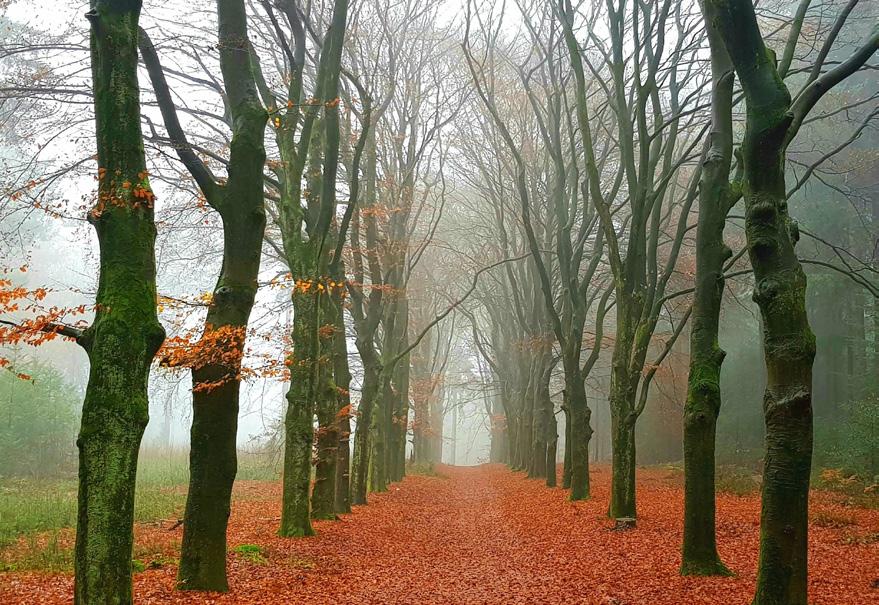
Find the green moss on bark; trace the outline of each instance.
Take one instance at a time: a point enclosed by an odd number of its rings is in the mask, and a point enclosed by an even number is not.
[[[74,600],[77,605],[127,605],[132,602],[131,567],[133,537],[132,530],[135,480],[139,446],[148,418],[147,384],[150,364],[165,335],[156,316],[155,258],[154,253],[155,231],[152,196],[147,178],[141,131],[137,69],[137,44],[140,1],[96,1],[88,15],[91,25],[91,49],[99,175],[99,200],[88,216],[97,231],[100,250],[100,262],[96,317],[79,341],[89,354],[90,370],[78,439],[79,465],[78,515],[74,565],[75,573]]]

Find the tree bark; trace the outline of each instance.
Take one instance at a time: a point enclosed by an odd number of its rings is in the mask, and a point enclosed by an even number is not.
[[[135,479],[140,442],[149,417],[147,389],[150,364],[165,335],[157,319],[154,246],[156,234],[152,194],[147,176],[140,123],[137,40],[141,2],[128,0],[96,0],[87,14],[91,27],[91,63],[95,105],[99,187],[98,201],[87,217],[97,231],[100,253],[99,280],[94,321],[78,340],[89,355],[90,369],[77,445],[79,452],[79,491],[74,567],[74,602],[78,605],[127,605],[132,603],[131,567]]]
[[[716,424],[721,404],[720,375],[725,353],[718,344],[720,312],[724,289],[724,265],[731,255],[730,249],[724,244],[723,233],[727,214],[733,200],[729,180],[732,157],[732,109],[733,81],[732,66],[722,42],[710,26],[708,30],[712,65],[712,128],[702,169],[696,242],[696,270],[690,339],[690,362],[687,399],[684,410],[684,463],[685,481],[684,528],[681,575],[730,575],[717,553],[715,521],[715,445]]]
[[[334,354],[335,340],[334,305],[330,295],[323,294],[320,298],[320,316],[318,334],[320,355],[318,361],[318,389],[316,401],[316,412],[319,426],[316,442],[315,480],[312,492],[311,514],[313,519],[336,519],[335,508],[336,474],[338,462],[339,428],[337,417],[339,399],[333,380],[333,371],[335,364]]]
[[[315,534],[311,524],[310,501],[310,490],[313,432],[315,369],[313,361],[317,356],[319,342],[316,326],[311,320],[318,312],[317,299],[312,293],[296,290],[293,295],[294,315],[293,335],[294,349],[288,361],[290,369],[290,388],[286,396],[288,405],[285,417],[285,439],[282,514],[279,532],[280,536],[309,536]]]
[[[756,281],[753,297],[761,312],[767,380],[763,406],[766,429],[766,449],[762,495],[760,551],[754,605],[807,605],[808,496],[812,449],[812,365],[815,354],[815,341],[806,312],[806,278],[794,249],[798,236],[797,224],[788,213],[784,172],[787,148],[806,116],[823,94],[866,62],[879,45],[879,28],[875,28],[867,44],[856,51],[850,58],[808,84],[794,103],[763,40],[752,3],[748,0],[706,1],[709,19],[723,40],[741,82],[747,104],[746,129],[742,147],[747,246]]]
[[[563,360],[566,365],[575,365],[565,369],[565,389],[568,406],[566,413],[566,467],[568,471],[563,477],[563,487],[567,483],[571,490],[570,497],[571,501],[590,499],[591,493],[589,466],[589,443],[592,435],[591,422],[591,411],[588,407],[584,381],[580,372],[578,355],[576,359],[572,358]]]
[[[237,417],[239,408],[240,372],[248,322],[256,294],[262,243],[266,220],[263,205],[263,168],[265,161],[263,134],[268,115],[260,103],[249,61],[245,7],[242,0],[219,0],[217,4],[221,69],[229,101],[233,129],[229,160],[229,176],[224,186],[202,192],[222,217],[224,238],[223,264],[206,317],[203,336],[211,347],[224,347],[223,360],[193,367],[193,421],[191,429],[190,472],[178,581],[179,589],[228,591],[226,571],[226,532],[231,506],[231,494],[237,468]],[[210,341],[211,335],[229,329],[229,336],[219,343]]]
[[[358,348],[363,362],[364,376],[355,435],[351,482],[351,501],[353,505],[366,504],[367,498],[369,462],[371,443],[371,431],[366,429],[372,423],[375,404],[379,391],[381,370],[379,366],[377,357],[371,348],[373,344],[359,343]]]
[[[609,516],[615,519],[634,519],[636,515],[636,458],[635,425],[637,418],[635,407],[638,379],[633,377],[631,367],[640,365],[631,363],[632,351],[635,346],[635,324],[641,313],[640,305],[633,300],[636,296],[629,290],[636,279],[627,279],[627,283],[617,288],[617,334],[612,361],[609,405],[611,417],[612,471],[611,494]]]
[[[335,513],[351,513],[350,490],[350,463],[351,407],[350,390],[351,376],[348,360],[347,338],[345,330],[343,292],[339,289],[332,297],[334,316],[333,353],[333,370],[338,409],[336,421],[338,429],[338,444],[335,480]],[[339,264],[339,272],[332,277],[338,283],[342,283],[344,272]]]

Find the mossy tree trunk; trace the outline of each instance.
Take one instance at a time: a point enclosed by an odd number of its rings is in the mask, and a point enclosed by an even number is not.
[[[336,419],[338,444],[335,480],[335,513],[351,513],[350,488],[350,472],[351,458],[350,454],[351,418],[350,408],[351,404],[350,391],[351,376],[348,360],[348,348],[344,317],[344,300],[342,291],[336,291],[333,296],[333,319],[334,323],[333,344],[333,378],[337,401],[337,415]],[[339,265],[339,271],[331,272],[332,279],[337,283],[344,282],[344,271]]]
[[[588,406],[584,382],[579,367],[579,354],[575,355],[569,353],[562,361],[566,364],[565,379],[565,396],[567,400],[566,421],[566,433],[565,472],[563,476],[563,487],[571,487],[570,499],[574,501],[588,499],[591,494],[589,470],[589,444],[592,432],[590,421],[591,411]]]
[[[226,532],[231,505],[231,494],[237,468],[237,422],[240,388],[240,371],[249,317],[255,300],[265,222],[263,191],[263,169],[265,158],[263,139],[267,113],[260,104],[248,58],[246,11],[242,0],[218,0],[220,62],[233,123],[227,182],[217,193],[205,193],[209,201],[219,212],[223,221],[224,244],[223,263],[205,322],[205,337],[227,328],[233,332],[221,362],[193,368],[193,421],[191,429],[190,480],[185,513],[178,586],[184,589],[223,591],[228,589],[226,573]]]
[[[565,418],[565,443],[563,467],[562,480],[562,485],[563,489],[570,489],[572,481],[572,453],[571,428],[572,418],[569,403],[569,397],[566,390],[564,397],[565,401],[562,408]],[[588,448],[587,450],[587,461],[588,459]]]
[[[711,27],[708,32],[711,53],[712,79],[712,127],[702,169],[696,242],[696,270],[690,338],[690,362],[687,397],[683,418],[685,488],[684,527],[681,575],[729,575],[729,571],[721,561],[717,551],[715,520],[715,443],[716,425],[721,403],[720,374],[725,353],[718,344],[720,312],[724,289],[724,265],[731,255],[730,249],[724,244],[723,233],[728,212],[735,198],[729,183],[733,147],[732,118],[733,75],[731,63],[722,42]]]
[[[282,510],[279,534],[287,537],[313,535],[314,531],[311,524],[310,493],[314,406],[316,380],[314,375],[316,371],[314,363],[319,345],[317,326],[310,320],[319,313],[317,308],[318,299],[310,292],[295,291],[293,295],[294,318],[292,336],[294,347],[288,362],[290,370],[290,388],[287,394],[287,409],[285,417],[285,437]]]
[[[789,218],[785,193],[783,139],[786,122],[787,100],[779,100],[780,108],[749,101],[747,128],[743,149],[745,172],[744,190],[748,247],[756,282],[754,298],[761,310],[767,379],[763,405],[766,428],[766,449],[762,487],[761,542],[757,589],[754,603],[758,605],[782,604],[807,605],[807,561],[808,495],[812,448],[812,364],[815,353],[815,340],[808,321],[805,304],[806,278],[794,251],[797,238],[796,224]]]
[[[635,346],[635,325],[641,313],[640,301],[641,293],[635,294],[633,286],[637,278],[628,277],[623,284],[617,286],[617,333],[612,360],[609,403],[611,417],[612,477],[609,517],[617,519],[636,517],[636,457],[635,426],[637,418],[635,408],[640,372],[633,376],[631,360]]]
[[[336,327],[334,319],[335,311],[331,295],[323,294],[320,297],[318,338],[319,342],[318,375],[318,390],[316,394],[316,414],[318,421],[316,444],[315,479],[311,499],[311,514],[314,519],[336,519],[335,509],[336,475],[338,463],[339,429],[337,414],[340,409],[338,394],[334,381],[334,370],[336,363],[334,352]]]
[[[291,371],[291,387],[286,396],[284,472],[282,512],[280,534],[286,536],[311,535],[313,531],[310,520],[312,508],[310,481],[314,415],[318,414],[320,423],[318,501],[314,511],[321,519],[335,516],[337,452],[339,444],[337,415],[340,401],[333,381],[335,340],[333,336],[336,312],[328,299],[343,285],[330,277],[336,204],[336,183],[340,149],[339,88],[342,48],[347,26],[348,0],[334,0],[332,20],[321,45],[313,95],[305,103],[304,85],[308,40],[306,35],[307,25],[293,3],[279,3],[276,8],[286,19],[292,36],[287,47],[289,56],[286,99],[278,99],[262,77],[257,56],[251,48],[250,58],[263,100],[274,109],[275,138],[282,160],[273,166],[279,185],[278,219],[285,259],[295,284],[291,297],[294,309],[293,350],[288,360]],[[303,193],[302,184],[305,175],[309,188]],[[273,19],[275,7],[266,5]]]
[[[367,504],[367,499],[369,464],[372,431],[366,429],[373,421],[373,414],[380,387],[380,370],[377,356],[365,346],[362,348],[358,347],[364,367],[364,376],[360,402],[358,410],[357,427],[355,434],[354,450],[351,474],[351,505]]]
[[[544,457],[544,472],[547,487],[555,487],[557,483],[556,463],[558,440],[558,430],[554,407],[550,395],[549,386],[553,364],[546,369],[541,386],[540,393],[544,415],[544,440],[545,444]]]
[[[754,605],[807,605],[808,496],[812,448],[812,366],[815,354],[815,341],[806,312],[806,278],[794,249],[799,236],[796,222],[789,216],[785,182],[786,149],[821,96],[862,67],[879,48],[879,26],[875,27],[865,43],[842,62],[822,73],[822,64],[816,64],[806,84],[793,102],[772,54],[765,45],[751,0],[705,0],[706,19],[722,38],[740,80],[747,105],[745,134],[742,145],[743,175],[742,189],[745,202],[747,247],[755,278],[754,299],[761,311],[767,382],[763,405],[766,430],[761,515],[760,549]],[[787,68],[787,57],[781,69]]]
[[[409,424],[408,424],[410,405],[409,397],[411,362],[408,353],[394,366],[393,385],[395,402],[390,475],[390,480],[396,482],[404,479],[406,458],[405,454]],[[396,341],[400,350],[407,346],[409,325],[409,305],[404,284],[397,301],[396,310],[398,317],[396,324]],[[404,263],[408,260],[404,258],[399,262]]]
[[[139,446],[148,420],[147,384],[150,365],[165,335],[157,319],[154,246],[156,234],[152,194],[147,176],[140,121],[137,40],[141,2],[130,0],[96,0],[87,15],[91,25],[91,64],[93,81],[99,185],[98,200],[87,217],[97,232],[100,252],[99,278],[94,323],[77,339],[89,355],[90,369],[77,445],[79,452],[79,487],[74,569],[74,602],[78,605],[126,605],[132,603],[131,563],[133,540],[134,493]]]

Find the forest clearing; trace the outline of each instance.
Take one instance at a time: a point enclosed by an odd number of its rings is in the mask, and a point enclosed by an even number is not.
[[[274,528],[280,515],[278,482],[242,481],[236,486],[229,528],[230,593],[193,594],[174,591],[181,530],[171,519],[135,527],[135,550],[145,568],[134,575],[134,595],[138,603],[221,604],[399,604],[438,603],[484,605],[507,603],[610,605],[747,604],[754,587],[759,526],[759,500],[755,483],[745,495],[722,493],[718,496],[718,548],[735,576],[707,580],[679,576],[682,499],[682,471],[670,467],[638,469],[641,512],[637,532],[617,532],[606,515],[611,471],[606,465],[594,468],[593,499],[570,503],[562,489],[551,490],[499,464],[470,467],[439,466],[433,476],[411,475],[388,492],[376,496],[367,507],[356,507],[338,521],[316,522],[317,536],[295,541],[279,538]],[[811,496],[810,595],[815,605],[879,604],[879,508],[863,508],[841,492],[814,489]],[[0,602],[28,602],[58,605],[72,602],[72,579],[69,573],[55,574],[16,572],[2,576]],[[0,555],[10,566],[15,547],[7,547]]]

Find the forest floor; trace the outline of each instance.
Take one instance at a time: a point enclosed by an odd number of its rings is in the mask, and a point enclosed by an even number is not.
[[[606,516],[610,475],[608,467],[593,467],[593,500],[571,504],[562,489],[550,489],[499,464],[468,468],[439,467],[437,476],[410,476],[386,493],[370,495],[370,504],[336,521],[316,522],[317,537],[285,540],[276,536],[280,512],[280,487],[277,482],[245,482],[237,483],[229,534],[230,593],[226,594],[187,594],[173,591],[181,530],[170,521],[137,526],[135,555],[138,559],[134,585],[136,603],[293,604],[419,604],[576,603],[602,605],[748,604],[754,587],[759,530],[759,496],[718,495],[718,537],[721,557],[737,575],[729,578],[681,578],[679,574],[683,495],[679,472],[661,468],[638,469],[638,528],[615,532]],[[855,605],[879,603],[879,510],[854,506],[838,493],[814,491],[811,499],[810,555],[810,602],[816,605]],[[72,603],[72,580],[69,574],[10,571],[0,574],[0,604]]]

